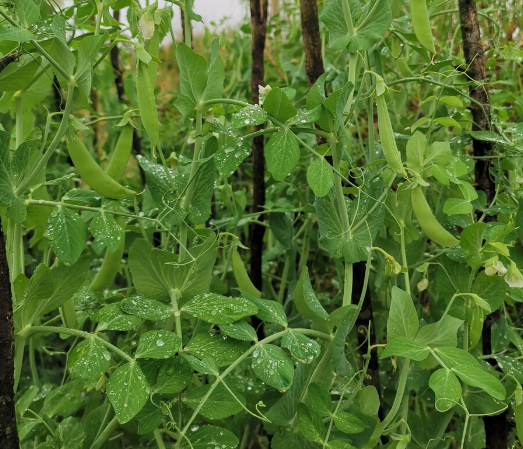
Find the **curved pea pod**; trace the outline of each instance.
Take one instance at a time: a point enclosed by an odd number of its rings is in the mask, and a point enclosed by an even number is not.
[[[106,173],[103,170],[92,157],[82,141],[77,135],[69,135],[67,139],[67,147],[71,158],[76,169],[84,181],[94,190],[107,198],[116,199],[130,198],[137,193],[127,188],[117,182]]]
[[[147,65],[140,61],[138,61],[137,86],[136,84],[139,110],[143,126],[148,135],[151,140],[154,149],[158,144],[159,138],[159,127],[158,116],[153,87],[151,81]]]
[[[391,42],[391,47],[392,55],[395,59],[396,66],[403,77],[407,78],[408,77],[412,77],[413,73],[404,58],[402,54],[402,48],[397,38],[393,38]],[[405,48],[403,48],[403,53],[405,53]]]
[[[418,222],[422,229],[431,240],[440,245],[446,247],[454,247],[459,245],[459,241],[454,237],[445,229],[442,226],[435,217],[425,197],[420,185],[411,190],[412,208]]]
[[[239,288],[247,293],[259,298],[261,298],[262,294],[254,285],[250,279],[243,263],[243,261],[236,248],[234,248],[232,256],[232,262],[233,272],[234,276]]]
[[[514,417],[516,426],[516,430],[518,438],[522,443],[523,441],[523,402],[518,405],[515,405],[514,410]]]
[[[102,291],[111,287],[120,268],[122,258],[125,244],[125,238],[116,251],[113,253],[106,251],[101,267],[89,285],[89,290],[94,291]],[[114,219],[120,227],[125,231],[125,220],[123,216],[119,216]]]
[[[400,153],[397,147],[386,103],[384,94],[376,95],[376,100],[379,132],[384,156],[388,164],[389,168],[397,174],[407,178],[407,174],[403,166]]]
[[[410,0],[411,19],[415,35],[422,46],[435,55],[436,52],[429,19],[426,0]]]
[[[127,124],[122,130],[118,139],[114,150],[108,165],[105,171],[112,178],[116,181],[122,178],[123,174],[128,162],[129,157],[131,153],[133,141],[133,127]]]
[[[146,51],[153,57],[158,57],[159,53],[159,46],[160,42],[159,35],[159,30],[156,26],[152,37],[148,40],[145,46]],[[151,83],[153,90],[156,84],[157,70],[158,62],[151,60],[148,65],[148,70]]]

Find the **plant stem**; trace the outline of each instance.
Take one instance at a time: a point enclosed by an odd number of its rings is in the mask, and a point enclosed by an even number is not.
[[[159,428],[156,428],[153,433],[159,449],[166,449],[165,442],[164,444],[163,438],[161,432]]]
[[[384,431],[387,427],[393,420],[395,418],[403,400],[406,383],[410,369],[410,359],[406,358],[401,358],[403,359],[403,363],[400,369],[400,374],[398,386],[396,392],[395,398],[391,409],[385,418],[382,423],[382,428]]]
[[[278,297],[278,302],[283,305],[283,300],[284,298],[287,281],[289,271],[291,262],[291,255],[289,255],[293,252],[289,252],[286,256],[283,270],[281,280],[279,292]]]
[[[112,432],[117,428],[119,423],[118,422],[116,417],[114,417],[109,423],[103,431],[96,439],[91,446],[90,449],[100,449],[103,445],[109,438]]]
[[[20,336],[20,335],[15,338],[15,345],[14,368],[15,373],[14,376],[14,388],[15,394],[18,387],[23,359],[25,347],[26,340],[26,336]]]
[[[179,300],[180,294],[179,296],[180,291],[177,289],[172,289],[170,294],[171,298],[171,303],[174,310],[175,327],[176,333],[180,339],[180,346],[182,343],[182,336],[181,317],[179,309]]]
[[[41,158],[37,165],[30,175],[16,188],[15,193],[16,196],[23,194],[28,187],[32,184],[42,169],[44,169],[48,161],[49,160],[64,134],[66,133],[69,122],[69,117],[73,110],[74,106],[73,100],[75,87],[75,83],[74,80],[68,83],[68,92],[63,116],[58,130],[47,150]]]
[[[401,241],[400,242],[401,246],[402,262],[404,267],[408,267],[406,252],[405,237],[405,226],[402,220],[401,223],[401,233],[400,237]],[[409,295],[411,294],[410,283],[408,268],[405,268],[408,270],[404,273],[405,285],[405,290]]]
[[[350,305],[352,300],[353,275],[353,264],[345,262],[344,276],[344,280],[343,299],[342,306]]]

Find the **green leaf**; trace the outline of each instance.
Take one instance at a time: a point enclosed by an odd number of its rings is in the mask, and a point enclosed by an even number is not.
[[[249,140],[240,137],[236,139],[228,142],[217,150],[214,157],[214,162],[219,174],[226,178],[230,177],[247,156],[249,156],[252,150],[252,146]]]
[[[228,336],[234,338],[238,340],[247,341],[257,341],[257,335],[255,329],[244,320],[241,320],[231,324],[224,324],[220,325],[220,329]]]
[[[446,127],[456,127],[458,132],[461,132],[461,126],[455,119],[448,117],[440,117],[435,119],[434,120],[434,121]]]
[[[327,448],[330,449],[355,449],[357,448],[345,440],[337,439],[336,440],[332,440],[327,443]]]
[[[309,166],[307,170],[307,182],[317,197],[323,197],[327,195],[334,184],[333,180],[334,178],[333,170],[330,164],[323,158],[319,158],[314,160]]]
[[[347,434],[352,434],[361,433],[365,429],[365,425],[358,417],[353,414],[345,412],[339,412],[334,415],[334,422],[337,428],[341,431]]]
[[[452,368],[452,369],[465,384],[482,389],[492,397],[499,400],[504,400],[506,395],[505,389],[501,383],[497,378],[483,370],[481,367],[473,365],[459,365]]]
[[[74,417],[68,417],[59,424],[54,433],[54,439],[57,445],[53,447],[72,449],[82,449],[86,435],[82,424]]]
[[[300,152],[298,142],[293,132],[286,127],[284,127],[270,138],[265,147],[265,155],[268,167],[269,170],[276,181],[281,181],[286,178],[298,163],[300,156]]]
[[[409,358],[416,361],[423,361],[429,356],[429,347],[423,344],[414,341],[408,338],[400,336],[390,340],[379,358],[385,358],[393,356],[399,356]]]
[[[429,387],[434,391],[436,398],[435,403],[436,409],[440,412],[444,412],[455,406],[461,397],[462,393],[461,385],[452,370],[443,369],[439,369],[432,374],[429,380]]]
[[[154,431],[162,422],[165,417],[164,413],[162,408],[153,404],[149,401],[140,411],[137,416],[139,423],[137,433],[139,435],[145,435]]]
[[[457,344],[457,332],[463,323],[463,320],[458,319],[446,314],[444,318],[434,323],[426,325],[419,330],[415,337],[414,341],[431,347],[432,348],[446,346],[455,347]]]
[[[78,344],[72,351],[67,360],[67,366],[70,372],[72,379],[79,378],[89,382],[95,382],[109,369],[111,357],[105,346],[95,337],[91,336]]]
[[[320,18],[325,24],[329,30],[329,46],[336,50],[340,50],[348,46],[349,52],[354,52],[368,50],[380,39],[384,36],[391,24],[392,20],[392,13],[388,1],[384,0],[376,0],[376,3],[368,2],[364,12],[362,11],[360,2],[357,0],[333,0],[325,9]]]
[[[315,411],[322,416],[330,416],[332,407],[332,400],[330,395],[328,391],[317,383],[313,382],[308,385],[308,396],[310,407]]]
[[[467,262],[472,268],[477,269],[483,264],[483,258],[479,251],[483,245],[483,236],[484,232],[487,227],[487,223],[479,222],[468,226],[463,230],[460,236],[460,244],[467,258]]]
[[[176,257],[173,253],[153,248],[151,244],[145,240],[141,239],[136,239],[130,249],[128,261],[130,270],[132,272],[134,285],[138,292],[149,298],[165,302],[170,301],[170,292],[175,288],[174,275],[175,267],[171,264],[176,262]]]
[[[436,180],[445,185],[449,185],[450,181],[450,179],[445,168],[439,165],[433,165],[432,168],[432,176],[437,179]]]
[[[487,276],[483,270],[477,275],[472,287],[472,293],[476,294],[487,302],[490,306],[491,311],[493,312],[499,309],[504,303],[508,287],[502,276]]]
[[[296,359],[302,363],[312,363],[314,359],[320,355],[321,350],[320,346],[316,341],[312,340],[299,331],[290,330],[282,336],[281,347],[287,348]]]
[[[294,303],[300,314],[321,326],[325,326],[325,321],[329,316],[317,298],[311,285],[307,267],[303,267],[302,272],[293,294]]]
[[[463,199],[459,198],[448,198],[445,202],[443,206],[443,211],[445,214],[452,215],[470,214],[473,210],[473,207],[471,203]]]
[[[267,113],[257,105],[250,105],[241,109],[236,113],[232,115],[231,123],[233,128],[242,128],[248,126],[256,126],[264,124],[267,120]]]
[[[14,8],[17,15],[20,20],[25,28],[27,28],[34,24],[40,17],[40,9],[33,0],[13,0]]]
[[[101,248],[106,247],[109,252],[114,253],[119,247],[125,236],[125,232],[116,222],[112,213],[105,213],[103,210],[96,214],[91,221],[90,229],[91,233],[97,240],[101,246]]]
[[[186,434],[189,442],[183,438],[181,445],[181,449],[202,449],[215,448],[217,447],[221,449],[236,449],[239,443],[238,438],[230,431],[224,428],[212,425],[206,425],[204,426],[192,426]]]
[[[358,315],[358,306],[350,304],[341,308],[345,310],[339,323],[332,343],[332,361],[336,369],[339,371],[341,375],[348,375],[354,370],[347,359],[345,354],[346,340],[349,333],[354,326]]]
[[[13,310],[13,317],[15,332],[22,330],[25,326],[30,325],[41,315],[46,303],[44,301],[51,297],[55,289],[51,270],[44,264],[39,264],[25,287],[21,296],[17,295],[17,300]],[[22,279],[26,280],[25,276],[21,275],[15,281],[15,293],[16,291],[16,284]]]
[[[215,362],[218,367],[228,366],[241,356],[245,352],[250,348],[249,343],[227,338],[223,339],[221,335],[207,332],[196,335],[183,350],[190,354],[201,359],[208,358]]]
[[[204,293],[206,294],[196,296],[183,306],[181,310],[205,321],[216,324],[229,324],[239,320],[248,316],[254,315],[257,311],[257,307],[248,300],[241,298],[231,298],[213,293]]]
[[[425,155],[427,147],[427,140],[424,134],[416,130],[409,139],[406,146],[407,162],[408,167],[417,172],[421,173],[425,165]]]
[[[74,76],[77,86],[76,92],[80,93],[83,97],[83,101],[87,103],[91,103],[90,94],[92,81],[93,61],[103,41],[103,35],[93,35],[82,38],[78,45],[78,59]]]
[[[162,330],[152,330],[143,334],[140,338],[135,356],[137,358],[145,358],[164,359],[169,358],[175,354],[179,350],[181,343],[180,337],[174,333]]]
[[[129,421],[140,411],[147,401],[149,395],[150,389],[144,374],[135,362],[131,362],[123,365],[118,368],[112,373],[106,386],[106,391],[115,411],[118,423],[123,424]]]
[[[326,433],[324,424],[320,415],[314,410],[303,403],[299,403],[297,407],[297,422],[300,433],[307,439],[318,443],[322,443]]]
[[[202,360],[197,359],[197,358],[187,354],[182,354],[183,358],[188,361],[192,369],[200,373],[204,374],[208,374],[216,376],[220,373],[219,372],[218,368],[212,359],[205,358]]]
[[[439,101],[458,108],[462,108],[463,107],[463,103],[462,102],[458,97],[454,96],[446,96],[439,98]]]
[[[34,39],[34,35],[30,32],[16,27],[12,27],[8,26],[7,27],[0,25],[0,40],[3,41],[26,42],[30,40]]]
[[[416,121],[411,127],[411,133],[414,133],[419,127],[424,125],[429,122],[430,122],[430,118],[428,117],[422,117]]]
[[[389,312],[389,317],[387,323],[387,340],[390,341],[397,337],[405,337],[412,340],[415,337],[419,327],[419,320],[411,296],[404,291],[395,286],[392,289],[391,300],[391,304]]]
[[[307,95],[306,100],[306,105],[307,109],[312,110],[317,107],[323,104],[325,98],[325,82],[328,74],[327,72],[320,75],[312,87]]]
[[[47,236],[51,247],[59,259],[66,265],[72,265],[78,260],[87,242],[88,236],[88,229],[83,219],[77,214],[65,206],[60,205],[54,208],[48,220],[47,227]]]
[[[173,314],[173,311],[171,307],[157,301],[145,298],[139,294],[134,296],[128,296],[121,302],[121,307],[124,312],[128,314],[152,321],[160,321],[167,318]]]
[[[282,305],[279,302],[258,298],[243,291],[242,292],[242,296],[246,299],[253,303],[258,308],[258,312],[254,315],[261,320],[271,323],[276,323],[282,326],[287,327],[288,325],[287,318],[284,310]]]
[[[220,46],[218,38],[214,38],[211,44],[211,59],[208,66],[207,75],[208,79],[204,95],[205,100],[221,98],[223,94],[225,71],[224,64],[219,55]]]
[[[104,306],[100,311],[98,317],[98,331],[109,330],[129,331],[137,328],[141,324],[141,319],[136,316],[125,314],[121,309],[119,303],[115,303]]]
[[[219,419],[223,419],[241,412],[246,405],[246,399],[240,394],[232,390],[234,394],[234,397],[221,382],[219,383],[209,396],[202,402],[204,398],[212,387],[211,384],[201,386],[192,390],[183,397],[182,402],[193,410],[194,410],[202,404],[199,413],[206,418],[214,420]]]
[[[151,394],[175,394],[181,392],[190,382],[193,376],[193,372],[188,362],[184,359],[180,357],[175,357],[164,361],[158,373],[156,383]]]
[[[297,115],[297,109],[293,105],[285,93],[279,87],[274,87],[269,92],[263,103],[264,110],[274,118],[281,122],[285,122],[293,117]]]
[[[277,346],[269,344],[263,344],[256,348],[252,355],[251,367],[258,378],[281,392],[285,391],[292,385],[294,370],[294,365],[290,358],[282,349]]]

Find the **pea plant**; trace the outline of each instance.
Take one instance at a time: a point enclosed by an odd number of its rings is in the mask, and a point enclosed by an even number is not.
[[[446,2],[419,0],[352,0],[268,2],[251,0],[251,16],[238,31],[206,29],[204,37],[193,35],[191,24],[202,20],[190,0],[146,3],[135,0],[74,1],[60,7],[56,2],[13,0],[0,5],[0,111],[0,207],[3,237],[0,242],[1,340],[2,344],[0,438],[3,448],[70,449],[133,448],[249,449],[492,448],[521,447],[523,436],[523,341],[520,328],[523,298],[523,214],[520,210],[523,132],[521,19],[516,4],[458,1],[458,9]],[[177,39],[174,9],[183,12],[183,41]],[[265,67],[254,64],[259,47]],[[480,32],[489,47],[485,55]],[[256,204],[260,187],[264,203]]]

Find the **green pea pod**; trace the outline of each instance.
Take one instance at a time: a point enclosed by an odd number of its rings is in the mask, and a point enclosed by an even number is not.
[[[89,290],[94,291],[102,291],[111,287],[120,268],[122,258],[125,244],[125,239],[114,253],[106,251],[106,253],[100,269],[93,279],[89,287]],[[114,219],[120,227],[125,231],[125,220],[123,216],[119,216]]]
[[[523,441],[523,402],[514,407],[514,413],[515,411],[514,417],[516,425],[516,430],[518,438],[522,443]]]
[[[262,294],[254,285],[250,279],[243,263],[243,261],[236,248],[234,248],[232,256],[232,262],[233,272],[234,276],[239,288],[247,293],[256,297],[261,298]]]
[[[158,144],[159,138],[159,126],[157,110],[154,93],[154,91],[149,74],[147,65],[140,61],[138,63],[137,86],[136,84],[139,110],[143,126],[148,135],[151,140],[154,149]]]
[[[66,327],[73,329],[77,329],[77,322],[76,313],[73,300],[74,299],[70,298],[61,306],[60,311],[61,316],[63,322]]]
[[[422,229],[431,240],[440,245],[446,247],[454,247],[459,245],[459,241],[440,225],[428,204],[420,185],[411,190],[412,207],[419,224]]]
[[[408,77],[412,77],[413,73],[408,65],[405,60],[402,54],[402,49],[399,43],[398,39],[392,37],[391,46],[392,55],[395,59],[396,66],[403,77],[407,78]],[[405,53],[405,48],[403,48],[403,53]]]
[[[114,150],[106,170],[107,175],[108,175],[116,181],[121,179],[128,162],[129,157],[131,153],[133,141],[133,130],[132,126],[128,125],[122,129]]]
[[[152,37],[148,40],[145,46],[146,51],[153,57],[158,57],[159,53],[159,42],[160,44],[159,35],[159,30],[156,26]],[[157,70],[158,63],[153,60],[148,63],[148,69],[149,75],[153,89],[154,90],[156,84]]]
[[[434,54],[436,53],[434,42],[431,30],[431,27],[428,15],[426,0],[410,0],[411,19],[414,31],[417,38],[421,45],[429,51]]]
[[[69,135],[67,139],[67,147],[71,158],[75,167],[83,180],[94,190],[107,198],[116,199],[130,198],[137,193],[128,189],[117,182],[103,171],[101,167],[96,163],[80,138],[75,135]]]
[[[386,103],[384,94],[376,95],[376,100],[378,119],[378,124],[381,143],[384,155],[390,169],[392,170],[397,174],[407,178],[407,174],[403,166],[400,153],[397,147]]]

